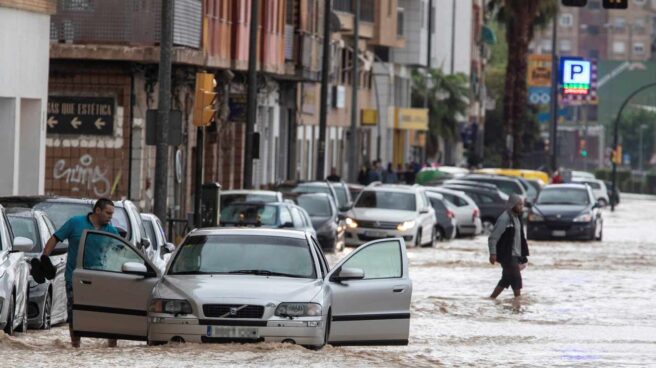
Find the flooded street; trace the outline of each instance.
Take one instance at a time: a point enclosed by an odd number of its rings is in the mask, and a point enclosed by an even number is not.
[[[489,265],[486,237],[439,243],[437,248],[410,249],[411,276],[414,283],[410,340],[409,347],[326,347],[319,351],[311,351],[298,346],[276,344],[228,345],[202,345],[188,344],[148,347],[144,343],[120,341],[117,349],[106,348],[103,340],[83,339],[82,348],[75,350],[70,348],[67,328],[60,326],[46,332],[32,330],[11,338],[0,333],[1,367],[119,367],[294,366],[330,367],[337,366],[410,366],[414,367],[459,366],[582,366],[587,367],[656,366],[656,212],[656,198],[625,195],[616,212],[604,211],[604,242],[530,242],[529,266],[523,273],[525,287],[520,301],[513,300],[511,291],[505,291],[496,302],[487,298],[501,275],[500,266]],[[333,263],[344,254],[329,257]]]

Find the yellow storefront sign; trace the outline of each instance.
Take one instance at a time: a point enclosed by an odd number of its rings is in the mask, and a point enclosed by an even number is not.
[[[552,82],[552,59],[550,55],[531,54],[528,58],[528,72],[527,85],[530,87],[550,87]]]
[[[362,109],[361,112],[361,119],[360,121],[362,126],[376,126],[377,124],[377,110],[373,109]]]
[[[428,109],[418,108],[397,108],[395,112],[394,128],[404,130],[411,130],[428,131]]]

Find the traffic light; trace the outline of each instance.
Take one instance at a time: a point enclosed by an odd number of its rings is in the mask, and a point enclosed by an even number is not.
[[[627,9],[628,7],[628,0],[603,0],[603,7],[607,9]]]
[[[622,163],[622,146],[620,145],[618,145],[617,149],[612,150],[611,153],[611,162],[617,165],[621,165]]]
[[[562,5],[566,6],[577,7],[582,7],[586,6],[587,2],[587,0],[562,0]]]
[[[588,155],[587,147],[587,143],[585,139],[581,139],[579,143],[579,152],[580,156],[586,158]]]
[[[216,82],[212,73],[196,73],[196,82],[194,103],[193,116],[193,125],[198,127],[210,125],[210,124],[214,119],[216,109],[215,106],[215,101],[216,93],[214,90],[216,86]]]

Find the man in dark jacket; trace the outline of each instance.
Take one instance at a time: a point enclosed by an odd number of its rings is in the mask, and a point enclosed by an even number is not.
[[[494,228],[488,240],[490,255],[489,260],[491,264],[500,263],[502,267],[502,277],[490,297],[494,300],[505,288],[512,287],[515,297],[521,296],[522,283],[521,270],[520,265],[527,263],[527,259],[529,252],[521,218],[523,211],[523,199],[519,196],[515,194],[511,194],[507,203],[507,210],[502,213],[497,220]]]

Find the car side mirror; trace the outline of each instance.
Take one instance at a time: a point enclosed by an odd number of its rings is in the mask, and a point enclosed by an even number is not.
[[[116,227],[117,230],[119,234],[122,238],[127,239],[127,230],[121,227]]]
[[[175,246],[173,243],[167,242],[162,248],[162,252],[166,254],[169,253],[173,253],[175,250]]]
[[[19,236],[14,238],[13,246],[12,251],[15,252],[31,252],[34,247],[34,243],[31,239],[24,237]]]
[[[66,242],[59,242],[61,243],[57,243],[54,249],[51,253],[50,255],[53,256],[66,254],[68,251],[68,243]]]
[[[122,273],[136,275],[146,277],[153,277],[156,275],[151,271],[150,273],[147,268],[144,264],[136,262],[127,262],[123,264],[121,269]]]
[[[141,245],[143,249],[149,248],[151,244],[149,240],[144,238],[142,238],[141,241]]]
[[[331,277],[330,281],[336,282],[340,282],[352,280],[359,280],[364,279],[365,275],[363,269],[353,268],[342,268]]]

